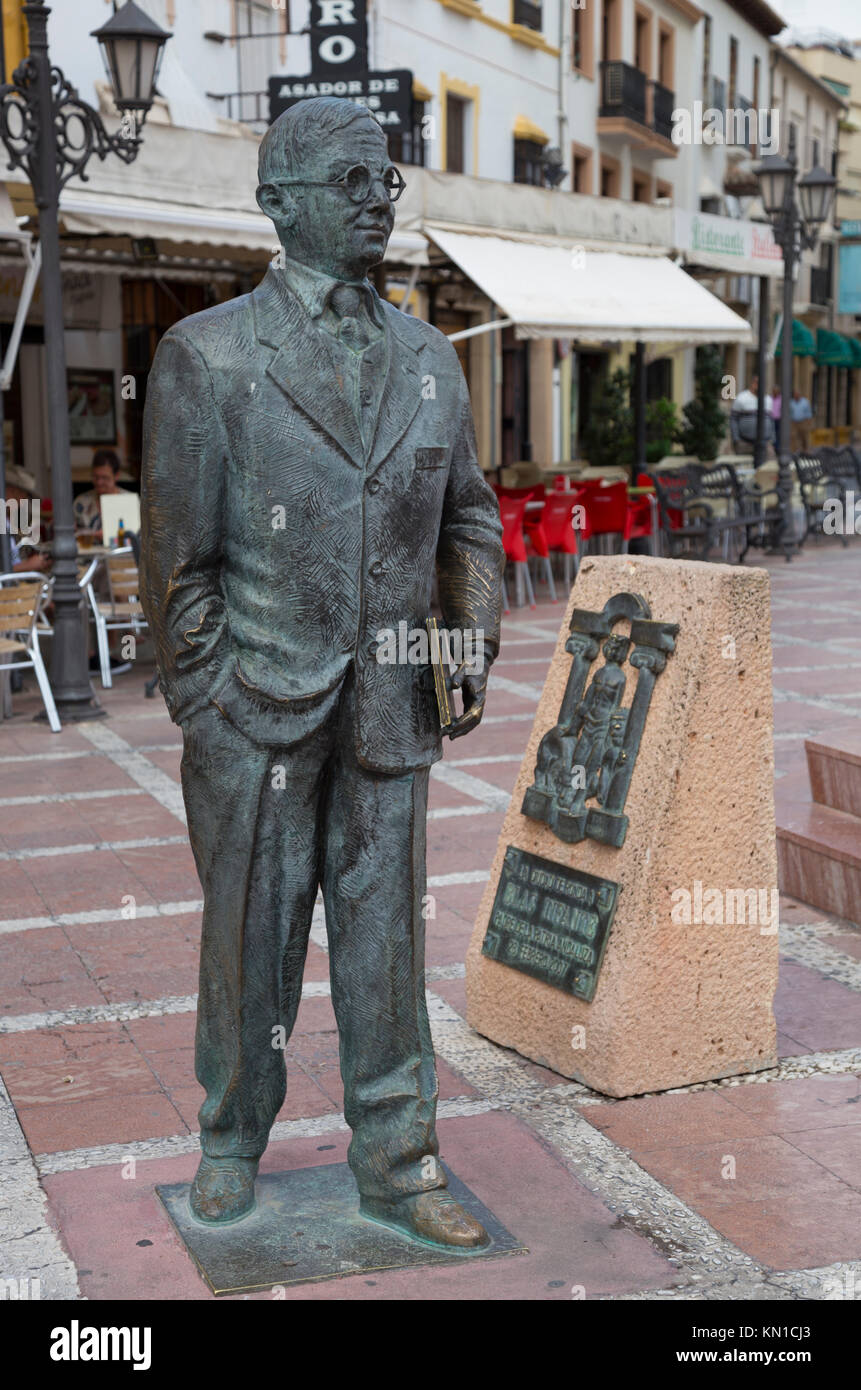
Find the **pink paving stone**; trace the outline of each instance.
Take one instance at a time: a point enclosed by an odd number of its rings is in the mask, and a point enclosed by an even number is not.
[[[725,1088],[721,1093],[727,1102],[757,1122],[764,1131],[789,1137],[796,1144],[795,1131],[861,1126],[861,1079],[854,1075],[842,1076],[814,1076],[764,1084],[753,1084]],[[861,1149],[861,1131],[854,1136],[854,1143]]]
[[[428,967],[463,963],[471,932],[471,925],[454,914],[443,914],[443,918],[435,923],[433,932],[428,934],[426,945],[426,963]]]
[[[161,1088],[155,1075],[131,1041],[127,1040],[125,1044],[116,1043],[109,1057],[69,1059],[38,1065],[10,1068],[8,1086],[14,1105],[23,1109],[46,1106],[58,1119],[60,1110],[89,1101],[111,1097],[124,1100],[134,1096],[157,1094]]]
[[[858,694],[861,683],[861,671],[857,668],[848,668],[842,671],[832,669],[820,670],[812,668],[803,672],[775,673],[775,683],[781,691],[797,695],[802,699],[806,696],[825,697],[853,696]]]
[[[180,785],[180,768],[181,750],[177,748],[176,752],[151,752],[144,756],[175,782]]]
[[[154,1058],[157,1053],[193,1048],[195,1035],[196,1016],[193,1012],[132,1020],[128,1021],[124,1026],[135,1043],[146,1056]]]
[[[115,1003],[141,999],[155,1000],[164,996],[185,995],[197,992],[199,962],[200,915],[194,914],[171,917],[143,918],[134,920],[72,926],[67,929],[69,939],[79,952],[86,968],[109,1002]]]
[[[764,1135],[769,1131],[750,1116],[729,1105],[722,1092],[709,1091],[690,1094],[668,1094],[623,1100],[615,1104],[592,1104],[581,1107],[584,1118],[616,1143],[639,1155],[650,1150],[704,1144],[714,1139],[728,1143],[736,1139]]]
[[[851,1186],[861,1196],[861,1134],[858,1129],[845,1125],[830,1128],[818,1128],[799,1132],[795,1131],[789,1136],[792,1143],[843,1182]]]
[[[118,861],[144,886],[157,902],[198,900],[202,895],[190,845],[186,842],[182,844],[116,851]]]
[[[0,1015],[14,1015],[38,1013],[81,1005],[103,1004],[104,998],[60,928],[44,928],[26,932],[0,935]]]
[[[472,926],[474,922],[486,885],[486,881],[443,886],[432,890],[437,900],[438,914],[453,913]],[[432,919],[428,924],[428,932],[433,932],[435,924]]]
[[[437,779],[432,776],[429,783],[428,804],[429,811],[442,807],[475,807],[478,803],[475,798]]]
[[[74,913],[99,908],[115,908],[119,916],[128,896],[134,897],[138,905],[156,901],[146,887],[114,853],[108,850],[78,855],[50,857],[23,861],[25,872],[40,895],[48,912],[52,914]]]
[[[0,921],[16,920],[49,915],[49,910],[45,900],[21,863],[14,861],[0,861]]]
[[[65,802],[61,803],[44,803],[32,808],[0,808],[0,838],[4,850],[13,850],[86,844],[102,836],[94,834],[92,823],[86,814],[93,804],[88,802]],[[118,798],[111,800],[112,806],[121,800],[130,805],[144,806],[148,799],[143,797]],[[99,802],[100,807],[104,808],[105,803]]]
[[[112,1061],[118,1046],[130,1041],[125,1025],[117,1022],[91,1022],[22,1032],[0,1033],[0,1063],[5,1067],[21,1068],[59,1061],[73,1064],[70,1070],[74,1071],[74,1065],[79,1061],[91,1062],[99,1060]]]
[[[512,791],[519,771],[520,758],[507,762],[491,762],[482,763],[462,769],[467,773],[489,783],[509,795]]]
[[[778,1030],[777,1037],[777,1048],[778,1058],[791,1057],[804,1055],[808,1052],[808,1048],[782,1031]]]
[[[371,1300],[571,1300],[573,1285],[583,1286],[587,1298],[671,1285],[677,1277],[672,1266],[642,1238],[621,1228],[615,1216],[556,1160],[521,1122],[504,1113],[442,1121],[439,1125],[443,1160],[529,1249],[529,1254],[475,1262],[360,1275],[285,1289],[290,1301]],[[59,1173],[45,1178],[51,1213],[77,1266],[90,1272],[81,1275],[81,1289],[87,1299],[194,1300],[211,1298],[153,1191],[156,1185],[192,1180],[198,1157],[191,1155],[137,1164],[135,1181],[123,1181],[119,1166]],[[260,1167],[264,1173],[345,1161],[349,1134],[337,1133],[271,1144]],[[269,1291],[251,1298],[271,1299]]]
[[[714,1225],[720,1213],[742,1202],[766,1202],[792,1198],[803,1192],[809,1206],[814,1207],[819,1196],[834,1199],[843,1193],[848,1211],[853,1194],[822,1166],[801,1152],[794,1143],[774,1135],[739,1137],[729,1134],[719,1140],[682,1146],[639,1148],[633,1151],[636,1161],[662,1183],[704,1215]],[[725,1176],[728,1160],[735,1160],[735,1178]]]
[[[783,1193],[775,1198],[747,1202],[741,1201],[711,1216],[705,1209],[704,1214],[720,1232],[740,1248],[767,1267],[778,1270],[823,1267],[839,1261],[857,1259],[861,1246],[861,1204],[858,1200],[858,1193],[834,1179],[834,1188],[813,1195],[805,1189]]]
[[[45,1105],[21,1106],[18,1110],[18,1118],[31,1150],[39,1154],[170,1135],[187,1132],[188,1128],[168,1098],[158,1090],[154,1092],[128,1095],[124,1093],[54,1107]]]
[[[774,705],[774,723],[775,733],[797,733],[800,737],[810,731],[824,734],[831,730],[838,732],[845,728],[846,714],[798,700],[793,700]]]
[[[834,981],[826,979],[811,969],[782,960],[778,987],[775,997],[775,1013],[779,1028],[800,1042],[806,1051],[835,1050],[859,1046],[859,998],[858,993]]]
[[[97,803],[79,803],[81,819],[90,825],[92,839],[118,841],[148,837],[163,838],[185,835],[185,827],[179,819],[148,796],[110,799]]]
[[[432,991],[439,996],[463,1018],[466,1013],[466,995],[464,979],[433,981],[429,987]],[[511,1056],[516,1058],[512,1052]]]
[[[14,775],[10,767],[2,768],[2,796],[31,796],[134,787],[135,783],[125,772],[108,758],[95,754],[90,757],[45,761],[37,761],[17,766]],[[38,807],[20,808],[28,817],[38,813]]]

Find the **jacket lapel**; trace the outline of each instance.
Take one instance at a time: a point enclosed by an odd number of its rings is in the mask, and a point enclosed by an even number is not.
[[[265,369],[279,387],[297,404],[306,415],[335,441],[357,467],[364,468],[365,458],[359,426],[343,386],[336,381],[333,359],[327,348],[323,332],[315,327],[297,298],[289,290],[283,278],[270,266],[262,283],[252,294],[256,331],[259,342],[275,352]]]
[[[379,301],[387,329],[391,336],[388,373],[384,388],[374,441],[368,467],[369,474],[375,472],[401,440],[411,424],[422,402],[422,370],[419,355],[422,345],[410,317]]]

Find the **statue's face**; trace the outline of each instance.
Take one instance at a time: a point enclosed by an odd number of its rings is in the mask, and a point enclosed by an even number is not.
[[[264,185],[258,196],[261,207],[274,222],[287,255],[339,279],[354,280],[363,278],[373,266],[381,263],[394,225],[394,210],[380,178],[390,164],[386,139],[373,116],[331,136],[320,148],[309,149],[295,179],[308,179],[310,184],[295,186],[275,182]],[[355,203],[336,182],[355,165],[365,165],[374,177],[366,199]],[[328,188],[310,185],[334,183]]]

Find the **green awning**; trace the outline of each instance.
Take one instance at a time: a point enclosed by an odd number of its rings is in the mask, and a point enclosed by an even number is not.
[[[852,354],[852,366],[855,368],[861,368],[861,339],[846,338],[845,340]]]
[[[843,367],[850,367],[854,365],[854,358],[852,350],[847,339],[832,330],[819,328],[817,332],[816,361],[820,365]]]
[[[817,351],[816,342],[812,332],[801,320],[793,319],[792,324],[792,356],[816,356]],[[782,328],[775,351],[775,356],[781,356],[782,334]]]

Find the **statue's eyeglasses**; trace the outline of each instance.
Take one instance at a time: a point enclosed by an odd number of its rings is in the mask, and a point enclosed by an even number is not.
[[[381,179],[389,201],[393,203],[397,201],[406,187],[405,181],[396,167],[391,164],[376,176],[363,163],[352,166],[339,180],[325,181],[315,181],[307,179],[282,179],[277,182],[289,186],[338,187],[343,189],[352,202],[361,203],[369,196],[372,186],[377,179]]]

